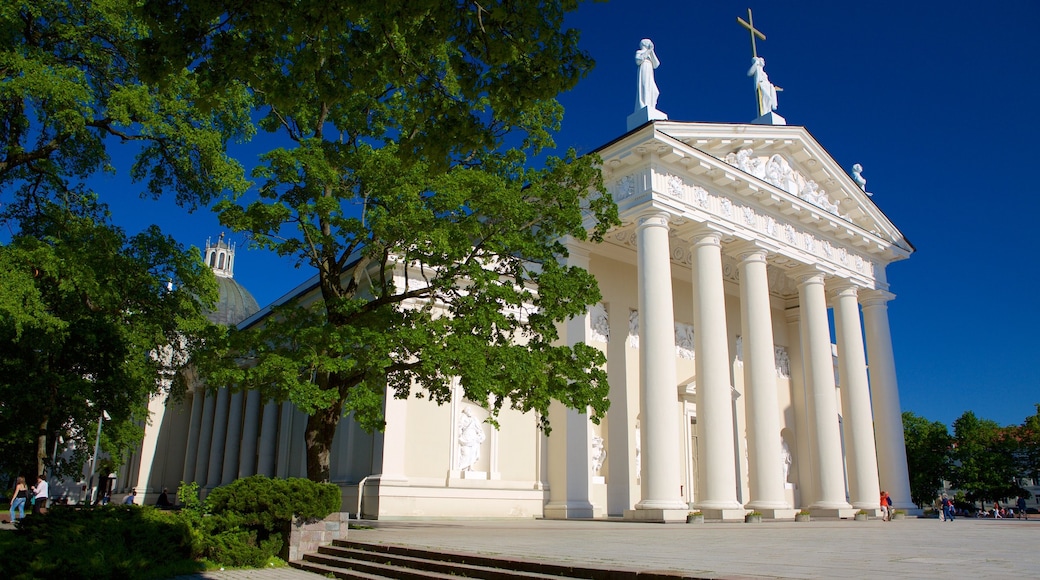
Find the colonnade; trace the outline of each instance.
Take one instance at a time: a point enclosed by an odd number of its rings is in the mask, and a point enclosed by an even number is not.
[[[792,346],[792,365],[799,364],[807,421],[812,476],[805,506],[788,505],[785,488],[774,354],[774,338],[767,272],[768,246],[750,240],[726,247],[738,257],[749,480],[749,499],[744,505],[738,500],[730,360],[722,259],[724,233],[705,223],[671,236],[668,212],[642,214],[636,221],[638,303],[640,312],[640,364],[643,452],[641,498],[630,518],[674,520],[687,509],[680,496],[679,449],[676,399],[670,238],[688,244],[691,253],[699,470],[696,506],[710,518],[735,519],[751,508],[773,517],[804,506],[820,514],[846,515],[849,510],[878,508],[880,489],[886,489],[902,505],[911,505],[893,356],[885,304],[894,295],[878,290],[864,290],[847,280],[831,278],[817,266],[809,263],[788,271],[799,288],[796,303],[789,302],[787,315],[791,328],[796,328],[799,344]],[[828,291],[833,305],[842,396],[839,411],[828,319]],[[866,354],[871,363],[868,381]],[[860,324],[860,303],[865,323]]]
[[[301,450],[290,450],[290,446],[302,446],[302,438],[289,437],[305,424],[306,417],[289,403],[266,402],[262,406],[260,393],[256,391],[231,392],[224,387],[213,391],[198,390],[193,394],[182,480],[186,482],[196,481],[205,489],[226,485],[239,478],[260,474],[275,477],[304,476],[297,465]]]

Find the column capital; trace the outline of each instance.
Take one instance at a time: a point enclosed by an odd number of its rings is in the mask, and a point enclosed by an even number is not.
[[[787,275],[795,279],[800,287],[804,284],[824,284],[826,272],[817,265],[801,265],[787,272]]]
[[[726,246],[727,254],[735,255],[742,261],[765,261],[767,256],[772,250],[758,240],[742,240]]]
[[[836,298],[849,295],[856,297],[864,287],[851,281],[844,279],[838,279],[829,288],[832,298]]]
[[[665,211],[655,210],[638,215],[635,219],[637,226],[637,230],[641,230],[648,227],[662,227],[668,230],[672,215]]]
[[[722,237],[728,233],[710,224],[699,224],[688,230],[685,237],[692,246],[698,246],[704,244],[714,245],[721,247]]]
[[[865,290],[860,292],[859,295],[860,300],[864,308],[875,307],[886,307],[888,302],[894,299],[896,295],[886,290],[874,289],[876,290]]]

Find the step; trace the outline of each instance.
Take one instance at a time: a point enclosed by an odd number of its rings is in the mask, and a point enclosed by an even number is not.
[[[673,580],[694,578],[678,572],[664,571],[647,571],[599,568],[578,565],[556,564],[515,559],[507,557],[493,557],[470,554],[439,551],[389,544],[362,542],[348,539],[334,541],[332,546],[324,547],[320,550],[349,549],[371,552],[385,555],[406,556],[455,564],[466,564],[480,567],[506,569],[518,572],[532,573],[550,577],[569,578],[588,580]]]
[[[332,561],[324,558],[334,558],[345,561],[367,562],[425,571],[486,580],[503,580],[507,579],[530,580],[549,580],[561,578],[561,575],[521,570],[512,566],[515,562],[507,560],[494,560],[480,564],[442,559],[437,552],[425,552],[421,555],[405,555],[386,552],[337,546],[325,546],[320,548],[318,554],[308,554],[304,558],[332,565]]]

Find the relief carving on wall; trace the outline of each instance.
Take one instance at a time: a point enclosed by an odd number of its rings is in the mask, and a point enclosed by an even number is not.
[[[777,376],[780,378],[790,378],[790,359],[786,347],[782,346],[774,346],[774,358]]]
[[[609,341],[609,322],[607,310],[602,303],[598,303],[590,307],[589,311],[590,333],[589,337],[591,341],[596,341],[605,343]]]
[[[631,310],[629,317],[629,328],[627,340],[627,346],[630,348],[639,348],[639,314],[637,310]]]
[[[682,359],[691,360],[695,360],[694,329],[692,325],[683,323],[674,323],[675,331],[675,339],[677,356]]]
[[[821,189],[815,181],[807,178],[791,166],[790,162],[778,153],[770,156],[755,156],[752,149],[746,148],[725,156],[724,161],[748,174],[752,175],[828,212],[848,220],[848,216],[841,214],[837,205],[830,200],[825,191]]]

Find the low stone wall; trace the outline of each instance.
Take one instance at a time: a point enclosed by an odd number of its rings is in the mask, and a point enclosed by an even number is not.
[[[321,520],[301,520],[295,517],[291,526],[288,549],[288,561],[296,561],[301,559],[305,553],[316,552],[319,546],[330,545],[335,539],[346,539],[348,530],[349,513],[345,512],[336,512]]]

